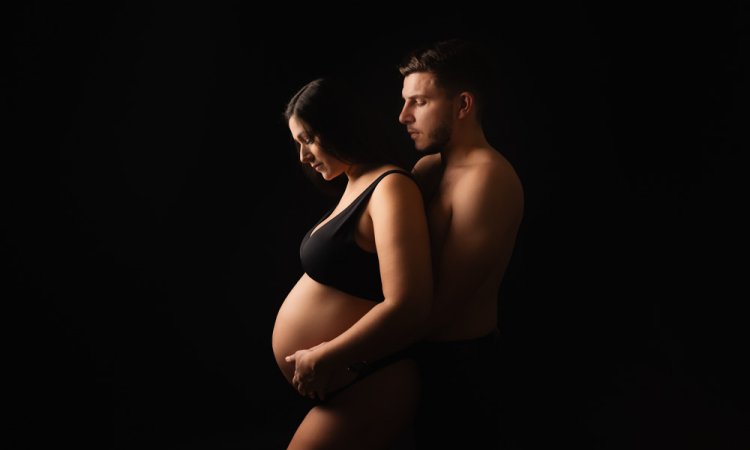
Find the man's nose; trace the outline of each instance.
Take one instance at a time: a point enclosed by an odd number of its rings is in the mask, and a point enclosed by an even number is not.
[[[404,106],[401,111],[399,115],[398,119],[401,124],[405,124],[405,125],[413,122],[413,116],[408,110],[407,106]]]

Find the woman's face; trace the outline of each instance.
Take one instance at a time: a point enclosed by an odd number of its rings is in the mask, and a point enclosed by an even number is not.
[[[294,115],[289,120],[289,128],[293,138],[299,145],[299,155],[301,164],[308,164],[315,170],[320,173],[323,178],[328,181],[337,177],[345,171],[348,165],[326,152],[320,144],[319,138],[311,133],[306,125]]]

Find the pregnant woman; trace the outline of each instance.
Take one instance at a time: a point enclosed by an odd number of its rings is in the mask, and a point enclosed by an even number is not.
[[[432,298],[432,278],[428,231],[421,192],[410,173],[397,164],[388,146],[376,145],[379,135],[368,130],[369,123],[362,109],[363,99],[341,80],[317,79],[302,87],[290,100],[285,111],[285,117],[299,153],[300,162],[326,182],[346,176],[345,186],[336,206],[326,213],[301,239],[300,256],[304,273],[289,293],[278,312],[272,336],[273,351],[282,373],[300,394],[315,400],[315,404],[298,427],[288,449],[383,449],[393,445],[414,420],[419,394],[419,380],[416,366],[406,350],[417,337],[415,332],[429,315]]]

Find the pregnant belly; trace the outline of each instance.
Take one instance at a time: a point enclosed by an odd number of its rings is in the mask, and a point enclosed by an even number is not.
[[[371,309],[376,303],[346,294],[331,287],[320,284],[304,274],[287,296],[277,314],[272,337],[272,346],[276,361],[281,371],[288,381],[291,381],[294,371],[294,364],[286,362],[284,358],[298,350],[312,347],[322,342],[331,340],[346,330]]]

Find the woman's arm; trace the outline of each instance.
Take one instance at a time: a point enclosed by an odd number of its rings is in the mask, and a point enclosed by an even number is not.
[[[320,397],[324,396],[331,373],[361,361],[374,361],[402,349],[417,339],[416,332],[426,320],[430,311],[433,288],[428,229],[421,192],[416,184],[407,177],[394,174],[384,178],[373,192],[369,205],[369,212],[373,225],[375,246],[379,261],[384,299],[341,335],[318,347],[298,352],[288,359],[295,362],[294,386],[304,395],[315,393]]]

